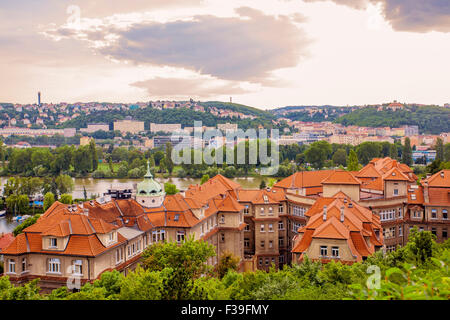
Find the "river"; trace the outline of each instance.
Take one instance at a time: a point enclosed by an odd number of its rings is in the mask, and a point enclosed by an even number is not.
[[[84,198],[84,187],[88,196],[88,197],[100,195],[107,191],[108,188],[134,188],[134,185],[142,181],[142,179],[103,179],[81,178],[74,178],[74,189],[72,193],[73,198]],[[185,178],[180,178],[174,177],[172,178],[161,179],[157,178],[156,180],[163,185],[166,181],[176,185],[178,189],[183,191],[187,189],[190,184],[199,184],[201,179]],[[258,189],[261,181],[261,177],[240,177],[231,179],[233,181],[240,184],[244,189]],[[19,224],[11,220],[11,217],[0,218],[0,232],[10,232]],[[3,192],[3,186],[8,178],[6,177],[0,177],[1,188],[1,192]]]

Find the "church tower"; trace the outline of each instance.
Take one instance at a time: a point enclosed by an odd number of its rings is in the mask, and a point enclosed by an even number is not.
[[[147,161],[147,172],[145,176],[143,181],[137,184],[136,201],[142,206],[146,208],[151,208],[160,207],[163,202],[165,197],[165,193],[162,189],[161,185],[153,179],[153,175],[152,175],[150,170],[149,161]]]

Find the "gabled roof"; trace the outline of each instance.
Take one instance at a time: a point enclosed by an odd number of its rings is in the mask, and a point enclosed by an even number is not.
[[[339,239],[348,239],[349,237],[349,232],[334,216],[328,219],[317,228],[313,234],[313,238]]]
[[[305,171],[297,172],[292,175],[288,177],[283,179],[275,184],[274,187],[286,189],[293,189],[310,188],[315,187],[322,188],[321,182],[330,175],[334,171],[330,170],[321,170],[319,171]]]
[[[429,187],[439,187],[450,188],[450,169],[444,169],[435,174],[428,178],[423,181],[425,184],[426,182]]]
[[[374,165],[373,163],[369,163],[369,164],[362,168],[356,175],[356,177],[361,178],[374,178],[381,177],[381,174],[376,170]]]
[[[325,184],[337,184],[342,185],[340,184],[353,185],[360,185],[361,181],[353,176],[350,172],[343,170],[337,170],[332,173],[325,179],[320,183]]]
[[[6,233],[1,236],[0,234],[0,252],[5,248],[9,246],[14,240],[15,238],[12,233]]]
[[[397,167],[394,167],[390,169],[384,174],[383,173],[383,178],[386,182],[386,180],[399,181],[410,181],[410,178],[400,171]]]

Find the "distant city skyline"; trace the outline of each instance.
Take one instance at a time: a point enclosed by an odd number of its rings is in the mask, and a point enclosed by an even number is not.
[[[0,42],[2,46],[0,57],[1,80],[0,102],[36,104],[39,91],[42,103],[108,102],[129,103],[162,100],[210,100],[231,101],[263,109],[301,105],[372,105],[392,102],[443,105],[450,103],[449,59],[450,45],[450,3],[436,0],[425,1],[371,0],[248,0],[240,1],[200,0],[130,1],[125,4],[120,1],[54,0],[20,0],[2,4],[0,11]]]

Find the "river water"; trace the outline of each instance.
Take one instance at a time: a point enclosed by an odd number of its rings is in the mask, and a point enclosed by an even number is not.
[[[74,178],[74,189],[72,193],[72,198],[84,198],[84,187],[88,196],[88,197],[102,195],[109,188],[135,188],[136,184],[142,181],[142,179],[103,179],[81,178]],[[192,184],[199,184],[201,179],[186,178],[182,178],[172,177],[174,178],[160,179],[155,179],[163,185],[166,181],[176,185],[179,190],[184,191]],[[259,177],[232,178],[231,180],[240,184],[244,189],[258,189],[262,179]],[[0,232],[10,232],[19,224],[16,222],[11,220],[11,217],[0,217]],[[6,177],[0,177],[1,188],[1,192],[3,192],[3,186],[8,178]]]

